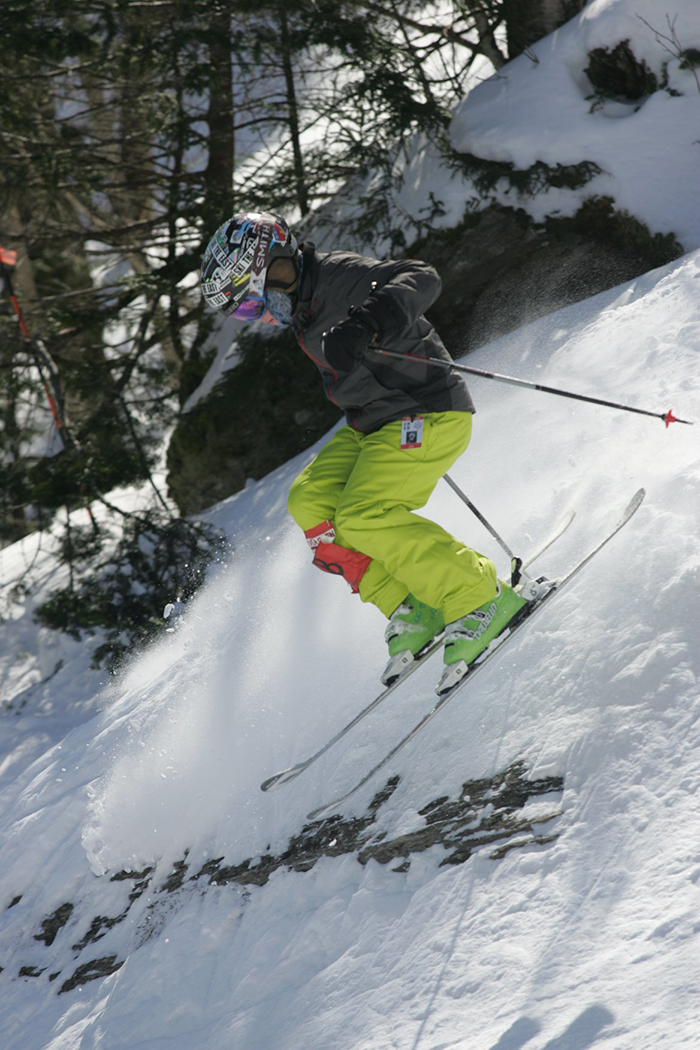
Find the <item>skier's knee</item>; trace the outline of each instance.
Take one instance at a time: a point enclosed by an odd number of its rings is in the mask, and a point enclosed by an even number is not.
[[[347,542],[351,542],[350,536],[353,530],[354,520],[354,516],[351,507],[346,507],[341,503],[336,509],[334,522],[339,533],[341,533]]]
[[[366,539],[367,525],[366,519],[359,511],[357,507],[340,503],[336,510],[334,521],[338,534],[342,537],[344,542],[362,549],[363,543]]]

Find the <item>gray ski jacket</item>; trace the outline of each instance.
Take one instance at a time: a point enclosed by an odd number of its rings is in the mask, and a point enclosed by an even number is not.
[[[452,359],[434,328],[423,315],[441,292],[441,279],[429,264],[416,260],[379,261],[349,252],[317,253],[312,243],[303,245],[302,277],[292,324],[302,350],[314,361],[321,375],[326,396],[345,413],[347,423],[362,434],[374,432],[386,424],[406,417],[446,411],[474,412],[474,405],[462,376],[441,367],[383,358],[370,350],[348,371],[334,370],[326,360],[322,348],[322,334],[347,317],[352,306],[361,306],[371,293],[374,302],[380,304],[385,334],[376,345],[410,355],[414,359],[438,358],[447,362]]]

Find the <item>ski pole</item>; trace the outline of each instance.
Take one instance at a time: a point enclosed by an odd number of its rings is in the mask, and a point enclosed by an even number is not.
[[[459,364],[429,357],[425,358],[416,357],[396,351],[370,347],[375,353],[399,359],[411,361],[421,364],[432,364],[449,370],[453,369],[461,372],[499,381],[512,385],[519,386],[595,404],[662,419],[667,427],[673,422],[683,423],[689,425],[693,425],[693,421],[688,421],[674,416],[671,409],[664,413],[660,413],[637,408],[619,403],[605,400],[539,384],[534,382]]]
[[[512,559],[516,557],[514,553],[494,528],[482,514],[469,498],[459,487],[447,473],[444,473],[443,478],[460,499],[465,503],[470,510],[498,543],[507,555]]]
[[[63,396],[58,369],[42,340],[33,338],[29,331],[13,286],[9,269],[15,266],[17,261],[17,251],[0,248],[0,274],[6,283],[11,303],[22,335],[29,351],[34,359],[56,429],[60,437],[65,451],[72,451],[82,455],[82,450],[66,424]],[[86,507],[94,532],[99,534],[99,528],[89,502]],[[45,368],[48,372],[49,378],[45,377]]]
[[[521,579],[530,580],[529,574],[525,572],[525,567],[522,558],[514,554],[508,545],[468,497],[446,472],[442,477],[458,497],[462,500],[510,558],[511,574],[511,586],[515,587]]]
[[[48,355],[43,347],[31,337],[12,283],[10,272],[10,267],[16,266],[17,256],[15,251],[0,248],[0,272],[7,285],[9,297],[18,322],[21,333],[35,361],[53,420],[65,448],[70,442],[70,438],[67,440],[62,414],[59,408],[60,397],[55,396],[44,374],[42,359],[45,365]]]

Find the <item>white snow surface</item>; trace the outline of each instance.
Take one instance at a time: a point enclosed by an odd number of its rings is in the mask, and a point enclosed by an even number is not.
[[[311,1050],[373,1048],[484,1050],[695,1047],[698,1028],[697,964],[700,942],[699,690],[700,454],[696,429],[473,378],[477,409],[473,444],[450,473],[516,549],[528,552],[569,507],[579,512],[573,524],[537,567],[559,575],[611,526],[640,484],[648,491],[639,513],[596,561],[387,767],[400,785],[378,812],[376,830],[394,838],[425,825],[419,811],[436,797],[456,797],[464,780],[493,776],[519,758],[531,777],[564,776],[549,844],[526,843],[496,860],[487,844],[461,865],[441,866],[443,846],[413,855],[407,873],[351,855],[321,858],[309,872],[277,871],[265,886],[210,885],[192,879],[174,894],[155,893],[187,851],[192,873],[213,857],[232,865],[286,848],[310,809],[345,791],[430,707],[440,660],[428,664],[303,776],[267,795],[258,789],[265,776],[312,753],[376,693],[385,655],[380,614],[351,596],[342,583],[310,569],[307,546],[286,513],[286,489],[312,451],[216,507],[211,516],[234,537],[235,556],[187,607],[182,628],[133,661],[125,677],[101,690],[94,713],[75,714],[82,678],[58,673],[52,682],[52,718],[64,708],[67,733],[5,784],[0,797],[0,984],[0,1025],[5,1050],[240,1048],[244,1050]],[[477,351],[469,363],[690,419],[700,419],[700,252],[543,319]],[[506,566],[497,546],[445,485],[440,484],[426,512]],[[150,888],[99,941],[77,950],[95,917],[118,915],[126,898],[113,873],[156,864]],[[62,993],[59,986],[82,964],[111,955],[122,965],[115,974]],[[75,911],[49,946],[37,940],[42,920],[68,901]],[[340,809],[345,816],[361,815],[386,778],[380,775]],[[30,702],[23,712],[5,711],[3,722],[42,720]],[[21,618],[4,626],[10,651],[24,626]]]

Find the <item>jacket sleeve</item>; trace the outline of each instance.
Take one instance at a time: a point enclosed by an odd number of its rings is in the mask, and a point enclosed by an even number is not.
[[[441,280],[436,270],[425,262],[414,260],[402,260],[377,264],[372,275],[377,287],[370,295],[364,305],[376,319],[383,332],[399,331],[413,325],[437,299],[441,290]]]

